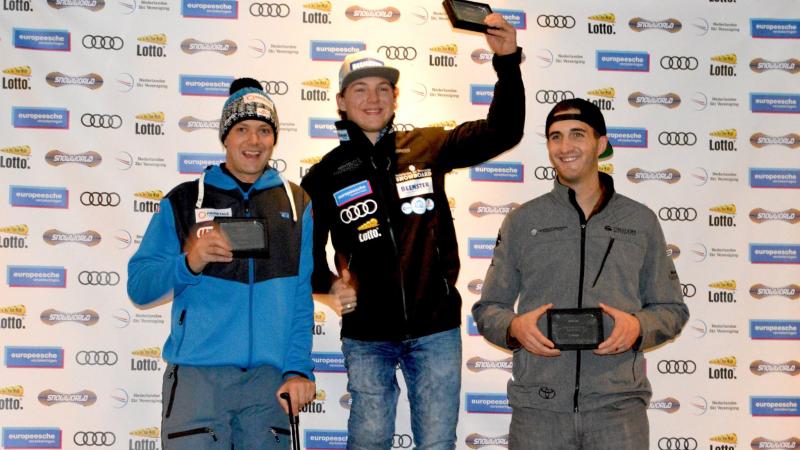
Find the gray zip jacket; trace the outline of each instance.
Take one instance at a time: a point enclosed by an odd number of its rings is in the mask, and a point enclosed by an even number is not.
[[[656,215],[644,205],[614,192],[612,177],[600,172],[605,191],[605,204],[586,221],[575,199],[575,192],[556,181],[551,192],[527,202],[507,216],[502,225],[492,261],[484,282],[481,299],[471,308],[480,333],[493,344],[514,350],[513,375],[508,384],[509,403],[513,407],[525,407],[564,412],[592,410],[638,398],[648,405],[652,391],[644,371],[644,359],[640,352],[663,343],[679,334],[689,315],[672,259],[666,253],[666,243]],[[549,302],[556,308],[598,307],[600,302],[632,314],[639,319],[642,333],[633,350],[615,355],[598,356],[591,351],[563,351],[559,357],[544,357],[533,355],[508,336],[509,325],[515,314],[514,306],[518,299],[517,314],[523,314]],[[604,314],[604,332],[607,339],[613,328],[613,320]],[[539,329],[547,335],[546,313],[538,320]]]

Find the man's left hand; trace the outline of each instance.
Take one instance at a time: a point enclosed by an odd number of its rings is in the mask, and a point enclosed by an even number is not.
[[[280,394],[284,392],[288,393],[290,397],[292,408],[291,414],[295,416],[299,415],[299,410],[314,399],[316,395],[316,387],[314,382],[302,376],[294,376],[287,379],[276,392],[276,396],[280,405],[287,414],[289,413],[288,406],[286,400],[280,398]]]
[[[602,303],[598,304],[603,312],[611,317],[614,321],[614,327],[609,337],[601,343],[594,353],[600,355],[619,354],[630,350],[633,345],[641,334],[641,326],[637,318],[630,314]]]
[[[490,27],[486,33],[487,42],[493,52],[498,55],[502,56],[511,54],[517,51],[516,29],[511,25],[498,13],[493,13],[485,16],[484,23]]]

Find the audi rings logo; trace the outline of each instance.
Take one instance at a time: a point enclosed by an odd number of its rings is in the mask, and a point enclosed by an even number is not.
[[[78,446],[111,446],[115,444],[116,440],[116,436],[113,432],[105,431],[77,431],[73,437],[73,442]]]
[[[270,159],[269,163],[270,167],[271,167],[278,172],[281,173],[285,172],[287,165],[286,161],[282,159]]]
[[[119,129],[123,123],[122,118],[118,115],[84,113],[80,118],[81,124],[85,127],[112,129]]]
[[[87,35],[84,35],[82,39],[83,48],[92,49],[119,50],[123,48],[124,44],[124,40],[118,36]]]
[[[100,206],[115,207],[119,205],[121,201],[121,198],[119,194],[115,192],[94,192],[86,191],[81,193],[80,198],[80,202],[85,206]]]
[[[288,84],[284,81],[267,81],[261,80],[260,82],[264,89],[267,94],[272,95],[283,95],[287,94],[289,89]]]
[[[412,60],[416,59],[417,55],[417,51],[414,47],[398,46],[380,46],[377,50],[378,53],[382,53],[384,57],[390,60]]]
[[[413,440],[411,436],[407,434],[394,434],[392,440],[392,448],[410,448],[413,444]]]
[[[415,129],[415,127],[413,124],[399,123],[393,123],[393,129],[395,132],[406,131],[411,131]]]
[[[663,207],[659,210],[658,215],[659,219],[667,221],[694,221],[697,217],[697,212],[694,208],[678,207]]]
[[[88,351],[83,350],[76,353],[75,360],[80,365],[103,366],[110,366],[115,365],[118,361],[118,354],[113,351],[96,351],[92,350]]]
[[[366,217],[377,212],[377,203],[371,198],[341,210],[340,214],[340,218],[343,223],[348,224],[352,222]]]
[[[660,60],[660,64],[663,69],[672,70],[696,70],[699,66],[699,62],[696,57],[674,56],[663,56]]]
[[[554,104],[564,100],[570,99],[574,99],[576,97],[572,91],[544,90],[538,90],[535,95],[536,101],[541,104]]]
[[[689,437],[663,437],[658,440],[658,450],[695,450],[699,447],[696,439]]]
[[[118,273],[114,271],[81,271],[78,276],[78,280],[81,285],[104,286],[116,286],[120,281],[120,277]]]
[[[696,370],[696,365],[694,361],[690,360],[662,360],[658,362],[657,367],[658,372],[664,374],[693,374]]]
[[[250,13],[252,16],[286,18],[290,12],[290,7],[284,3],[253,3],[250,7]]]
[[[659,144],[667,146],[691,146],[697,144],[697,137],[695,133],[691,132],[666,131],[659,133],[658,138]]]
[[[690,298],[695,296],[696,294],[696,288],[693,284],[689,283],[683,284],[685,283],[681,283],[682,292],[684,297],[686,298]]]
[[[534,169],[534,178],[541,180],[554,180],[557,175],[555,168],[548,166],[539,166]]]
[[[538,26],[545,28],[565,28],[569,29],[573,28],[576,24],[575,18],[571,16],[551,15],[539,15],[536,20]]]

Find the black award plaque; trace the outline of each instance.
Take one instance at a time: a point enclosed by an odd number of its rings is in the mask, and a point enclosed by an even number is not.
[[[555,344],[555,348],[561,350],[583,350],[596,349],[603,340],[603,329],[602,310],[598,308],[580,308],[576,309],[551,309],[547,311],[547,328],[548,338]]]
[[[229,240],[235,258],[251,257],[262,258],[268,257],[267,238],[266,240],[267,230],[265,219],[244,218],[216,217],[214,221],[219,223],[219,227]]]
[[[473,31],[481,32],[485,33],[488,27],[483,21],[486,16],[492,13],[491,7],[487,4],[464,0],[444,0],[443,4],[444,8],[453,27]]]

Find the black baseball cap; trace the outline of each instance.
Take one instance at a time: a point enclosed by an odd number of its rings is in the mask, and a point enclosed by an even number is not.
[[[563,120],[577,120],[585,123],[594,129],[599,136],[607,136],[607,131],[605,121],[602,113],[598,106],[582,98],[574,98],[561,101],[554,106],[547,116],[545,130],[545,135],[549,135],[550,126],[555,122]],[[609,141],[606,148],[598,158],[602,160],[609,158],[613,155],[613,149]],[[572,109],[577,109],[580,113],[563,113]]]

